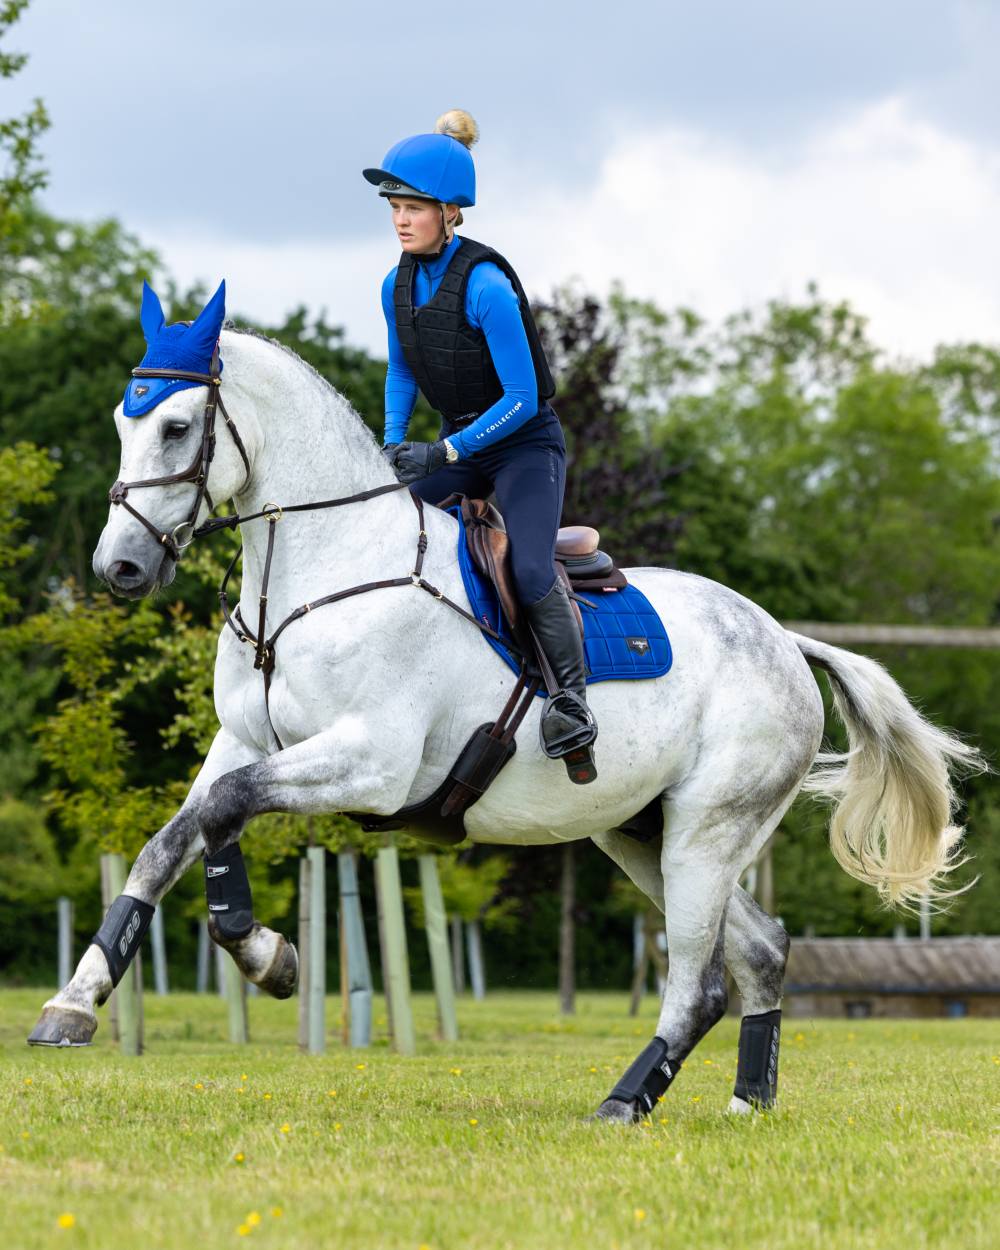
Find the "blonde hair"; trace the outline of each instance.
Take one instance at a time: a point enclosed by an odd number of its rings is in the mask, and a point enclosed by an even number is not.
[[[437,120],[434,127],[434,133],[448,135],[470,149],[480,138],[479,127],[470,113],[462,109],[450,109],[441,115]],[[460,208],[453,224],[455,228],[463,224],[463,214]],[[447,218],[444,225],[447,231]]]

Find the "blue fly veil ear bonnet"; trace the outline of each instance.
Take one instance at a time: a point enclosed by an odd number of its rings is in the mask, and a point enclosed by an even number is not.
[[[177,371],[181,374],[188,373],[209,374],[218,343],[219,336],[225,316],[225,284],[224,280],[193,322],[167,325],[158,296],[144,280],[140,319],[147,346],[140,368]],[[138,417],[148,413],[168,396],[180,390],[205,384],[180,376],[175,378],[133,377],[125,389],[123,410],[126,417]]]
[[[474,161],[469,150],[479,137],[478,127],[472,117],[463,110],[455,109],[443,114],[436,123],[434,133],[415,135],[401,140],[388,150],[380,168],[367,168],[362,172],[366,180],[377,186],[382,197],[395,195],[428,199],[469,207],[475,203],[476,185]]]

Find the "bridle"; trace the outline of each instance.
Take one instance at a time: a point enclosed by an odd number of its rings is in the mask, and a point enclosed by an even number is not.
[[[200,450],[190,467],[177,473],[125,483],[116,480],[109,493],[110,504],[126,508],[177,561],[182,551],[196,539],[223,529],[235,529],[244,522],[264,518],[269,522],[256,634],[246,625],[238,607],[230,613],[227,586],[242,552],[242,544],[232,559],[220,584],[219,599],[225,622],[241,642],[254,646],[254,668],[262,672],[266,707],[270,724],[269,693],[275,662],[275,643],[286,627],[317,608],[377,589],[412,585],[431,594],[520,658],[523,665],[509,703],[495,728],[515,732],[538,687],[538,680],[528,678],[522,649],[462,607],[423,578],[422,569],[429,538],[424,525],[424,501],[410,491],[420,521],[414,570],[408,575],[364,583],[305,603],[288,614],[270,634],[266,634],[268,591],[277,523],[288,513],[322,510],[363,501],[408,488],[406,483],[395,482],[340,498],[285,506],[269,502],[259,512],[209,518],[199,526],[196,521],[203,501],[215,508],[206,484],[216,448],[215,421],[217,410],[221,412],[246,468],[245,486],[252,471],[242,439],[222,400],[219,355],[216,347],[208,373],[181,370],[138,367],[132,370],[132,377],[193,381],[208,385]],[[129,490],[191,481],[197,489],[190,517],[169,531],[163,531],[128,502]],[[282,744],[271,723],[271,729],[280,749]]]
[[[201,445],[195,459],[188,468],[173,474],[129,482],[116,481],[110,489],[109,500],[112,505],[123,507],[146,528],[176,561],[198,533],[197,520],[203,500],[214,510],[214,504],[207,488],[209,470],[214,457],[216,445],[215,424],[217,410],[221,412],[243,461],[248,481],[251,470],[246,448],[222,401],[219,354],[216,347],[207,373],[174,369],[139,367],[132,369],[133,378],[157,378],[198,382],[208,387],[208,396],[205,403]],[[180,483],[191,482],[196,486],[196,494],[189,518],[168,531],[161,530],[127,500],[129,490]]]

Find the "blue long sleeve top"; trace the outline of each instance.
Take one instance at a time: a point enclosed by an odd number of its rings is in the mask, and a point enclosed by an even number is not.
[[[463,459],[513,433],[538,411],[538,393],[534,366],[515,291],[506,275],[493,262],[483,261],[471,269],[466,289],[465,312],[469,324],[483,331],[503,393],[498,401],[462,430],[448,438]],[[404,439],[419,389],[407,362],[397,335],[393,297],[396,267],[383,280],[381,297],[388,330],[388,366],[385,388],[385,443],[397,443]],[[427,262],[417,257],[413,296],[414,307],[420,307],[433,297],[456,249],[461,245],[461,238],[455,235],[440,257]]]

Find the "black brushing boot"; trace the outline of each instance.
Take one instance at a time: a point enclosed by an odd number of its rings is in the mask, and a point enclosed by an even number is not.
[[[538,602],[525,609],[535,643],[542,657],[541,667],[549,694],[543,709],[540,726],[542,749],[548,757],[564,759],[570,780],[578,784],[585,784],[595,780],[597,772],[591,747],[597,736],[597,724],[586,702],[586,670],[583,643],[564,582],[558,577],[551,590]]]

